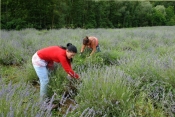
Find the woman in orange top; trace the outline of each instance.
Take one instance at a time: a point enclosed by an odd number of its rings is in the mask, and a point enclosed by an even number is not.
[[[83,44],[80,51],[81,53],[81,55],[86,47],[87,47],[93,50],[92,51],[90,54],[91,57],[96,51],[99,52],[100,52],[100,47],[99,46],[98,39],[97,38],[93,36],[88,36],[90,37],[86,36],[83,40]]]

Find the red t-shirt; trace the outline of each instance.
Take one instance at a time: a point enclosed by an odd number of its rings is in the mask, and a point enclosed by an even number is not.
[[[65,50],[58,46],[49,46],[51,47],[44,48],[40,50],[37,51],[38,56],[42,59],[46,61],[48,64],[52,64],[53,66],[53,62],[56,62],[61,64],[64,69],[70,76],[78,79],[79,77],[79,75],[77,74],[72,70],[70,61],[67,57],[66,54],[66,50]]]

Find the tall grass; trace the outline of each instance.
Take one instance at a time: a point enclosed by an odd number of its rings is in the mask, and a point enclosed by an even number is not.
[[[12,84],[10,81],[7,85],[6,83],[2,81],[2,78],[0,81],[0,116],[3,117],[16,117],[33,116],[46,116],[48,117],[52,115],[49,111],[46,111],[43,109],[42,108],[44,105],[39,102],[38,98],[38,94],[35,93],[36,89],[33,87],[32,87],[24,82],[19,82],[15,84]]]
[[[152,116],[169,117],[173,117],[175,114],[175,47],[175,32],[174,34],[175,26],[167,27],[145,27],[121,29],[71,29],[49,30],[43,30],[39,31],[34,29],[27,29],[19,31],[9,31],[1,30],[0,47],[0,75],[1,79],[0,84],[0,112],[1,116],[51,116],[92,117],[112,117],[110,116],[125,117],[129,116],[136,117],[141,116],[148,117]],[[67,75],[60,65],[54,73],[53,71],[50,77],[49,92],[50,98],[55,93],[54,98],[62,105],[54,111],[43,111],[44,105],[39,103],[39,91],[37,87],[32,86],[32,82],[38,80],[31,62],[32,55],[39,49],[51,45],[61,45],[65,46],[68,42],[73,43],[78,49],[80,51],[82,40],[85,36],[97,36],[102,51],[89,58],[85,56],[91,52],[87,51],[81,56],[75,56],[72,66],[75,71],[81,75],[81,82],[70,81],[66,79]],[[73,100],[73,103],[67,102],[66,99]],[[70,84],[74,86],[70,88]]]
[[[126,115],[126,112],[130,104],[130,97],[132,94],[132,90],[131,92],[130,86],[128,86],[125,80],[125,76],[122,75],[122,71],[116,69],[116,67],[111,67],[105,66],[101,69],[97,69],[96,67],[89,67],[87,71],[82,73],[83,81],[84,81],[82,85],[80,87],[80,91],[76,97],[76,99],[79,105],[79,108],[80,112],[87,110],[85,109],[90,109],[82,114],[78,113],[82,116],[86,115],[87,116],[89,114],[89,116],[105,116],[103,115],[110,116],[115,115],[117,116]],[[90,112],[89,112],[90,110],[94,110]]]

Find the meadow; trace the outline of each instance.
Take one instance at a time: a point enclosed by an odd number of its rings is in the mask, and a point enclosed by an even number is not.
[[[157,27],[144,27],[134,28],[112,29],[69,29],[47,30],[24,29],[19,31],[13,30],[9,31],[1,30],[0,45],[0,116],[3,117],[85,117],[175,117],[175,26],[159,26]],[[53,45],[61,45],[65,46],[69,42],[75,45],[80,53],[80,51],[82,40],[85,36],[96,36],[99,40],[101,51],[89,58],[86,57],[90,51],[86,50],[81,57],[78,53],[74,58],[72,65],[73,69],[80,75],[82,81],[78,82],[73,79],[70,82],[66,77],[67,75],[59,64],[54,63],[58,68],[50,72],[49,95],[52,103],[59,103],[59,107],[51,111],[51,105],[47,105],[39,102],[39,86],[38,79],[32,65],[31,59],[34,53],[39,49]]]

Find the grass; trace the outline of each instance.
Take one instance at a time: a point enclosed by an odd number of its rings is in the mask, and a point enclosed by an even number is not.
[[[103,69],[99,70],[96,69],[96,67],[92,67],[94,68],[90,68],[85,72],[87,73],[81,75],[84,76],[84,80],[83,84],[80,88],[80,91],[76,98],[77,102],[81,102],[79,104],[80,110],[83,106],[83,110],[85,108],[93,108],[94,112],[95,113],[99,116],[105,115],[105,114],[109,116],[112,114],[113,115],[120,115],[120,113],[124,114],[125,113],[120,112],[120,109],[124,107],[127,108],[127,103],[129,103],[130,94],[131,95],[133,94],[131,93],[129,88],[130,88],[126,83],[122,75],[121,77],[120,74],[121,71],[117,71],[115,67],[114,68],[108,67],[104,67]],[[107,110],[105,110],[109,108],[111,109]],[[88,76],[86,75],[85,74],[89,74]],[[112,71],[110,70],[113,69]]]
[[[174,34],[175,26],[165,27],[147,27],[118,29],[71,29],[49,30],[43,30],[39,31],[34,29],[26,29],[19,31],[9,31],[1,30],[1,31],[0,46],[1,51],[0,56],[0,116],[41,116],[46,117],[51,116],[89,117],[87,116],[96,117],[112,117],[125,117],[130,116],[135,117],[139,116],[148,117],[152,116],[169,117],[175,116],[175,101],[175,51],[175,32]],[[31,59],[33,54],[39,49],[51,45],[61,45],[65,46],[69,42],[74,44],[78,49],[80,51],[82,40],[85,36],[92,36],[96,36],[99,40],[101,50],[102,51],[89,58],[85,57],[91,52],[88,50],[81,56],[75,56],[72,66],[75,71],[80,74],[81,78],[80,83],[75,80],[70,81],[66,79],[66,74],[59,64],[58,67],[50,76],[49,89],[49,96],[61,103],[57,110],[51,111],[49,107],[39,102],[39,89],[35,86],[32,85],[33,81],[38,81],[38,79],[32,65]],[[43,110],[46,106],[48,110]]]

